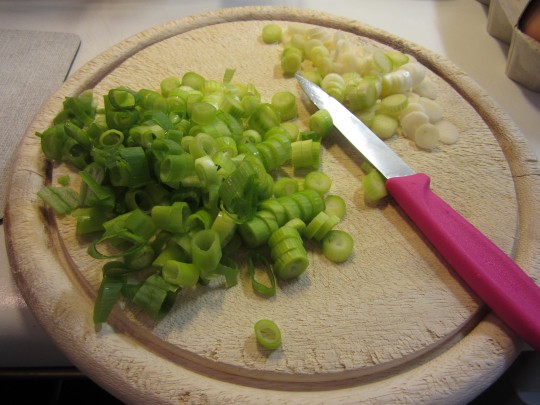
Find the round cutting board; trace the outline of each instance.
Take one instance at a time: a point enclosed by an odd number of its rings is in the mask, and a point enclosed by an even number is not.
[[[336,132],[324,144],[321,169],[333,178],[332,192],[343,196],[348,206],[347,214],[338,227],[355,236],[355,253],[346,263],[335,265],[324,258],[316,245],[309,245],[310,268],[295,281],[280,283],[276,296],[269,300],[255,295],[243,274],[240,284],[228,290],[218,283],[181,293],[172,311],[161,321],[152,320],[129,305],[115,309],[108,324],[97,330],[92,321],[93,302],[100,280],[101,262],[86,255],[87,241],[76,238],[72,219],[55,217],[43,207],[35,193],[65,173],[76,179],[75,172],[64,166],[53,165],[43,158],[35,131],[43,131],[61,109],[63,99],[93,87],[97,100],[112,87],[159,89],[160,80],[194,70],[209,79],[220,80],[227,68],[235,68],[234,81],[254,84],[266,101],[277,91],[289,90],[299,96],[301,123],[314,109],[292,78],[283,78],[279,68],[280,45],[265,45],[260,38],[261,28],[272,20],[285,27],[294,22],[336,31],[354,43],[394,48],[410,54],[428,68],[428,77],[434,84],[446,118],[458,126],[461,138],[455,145],[441,145],[431,152],[421,151],[402,137],[387,141],[416,171],[429,173],[435,191],[518,262],[534,278],[540,278],[540,254],[538,243],[538,169],[516,127],[484,92],[451,63],[418,46],[357,22],[313,11],[285,8],[250,7],[227,9],[170,22],[131,37],[97,57],[73,75],[44,106],[32,124],[17,152],[5,218],[8,249],[14,275],[22,294],[42,325],[75,365],[110,392],[126,402],[159,403],[349,403],[365,401],[466,402],[491,384],[511,363],[520,349],[517,341],[444,262],[392,201],[375,208],[365,205],[360,187],[361,173],[358,153]],[[254,343],[253,324],[261,318],[271,318],[282,328],[283,346],[274,352],[262,350]]]

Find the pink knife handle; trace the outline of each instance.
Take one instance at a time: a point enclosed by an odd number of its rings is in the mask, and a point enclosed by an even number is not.
[[[476,228],[455,211],[430,189],[430,178],[424,174],[414,174],[409,176],[389,178],[385,184],[389,192],[399,205],[452,267],[469,286],[492,310],[504,323],[535,350],[540,350],[540,289],[530,277],[508,256]]]

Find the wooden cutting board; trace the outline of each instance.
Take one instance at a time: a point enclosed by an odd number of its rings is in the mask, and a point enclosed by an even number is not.
[[[153,321],[129,306],[115,311],[108,326],[96,331],[92,321],[92,309],[102,263],[86,255],[87,241],[76,239],[71,219],[57,219],[41,206],[35,192],[61,174],[75,175],[63,166],[52,166],[43,159],[35,132],[44,130],[62,107],[62,99],[93,87],[98,100],[109,88],[121,86],[158,89],[161,79],[194,70],[208,78],[220,81],[226,68],[236,68],[235,81],[253,83],[267,101],[276,91],[289,90],[302,96],[295,80],[283,78],[278,67],[280,46],[262,44],[260,30],[271,19],[285,26],[295,21],[341,31],[352,41],[394,48],[412,55],[429,69],[428,76],[436,84],[446,117],[460,128],[461,139],[455,145],[441,146],[431,153],[419,150],[402,137],[388,142],[416,170],[430,174],[434,190],[517,261],[536,281],[540,276],[540,251],[538,241],[539,169],[516,126],[482,90],[452,63],[415,45],[361,23],[313,11],[287,8],[248,7],[222,10],[167,23],[134,36],[98,56],[73,75],[44,106],[32,124],[16,156],[5,220],[8,249],[14,275],[23,295],[45,329],[74,364],[103,387],[126,402],[159,403],[298,403],[407,402],[467,402],[494,381],[511,363],[519,351],[519,343],[460,280],[392,202],[377,208],[365,206],[360,188],[359,156],[337,133],[323,145],[322,168],[334,181],[331,191],[344,196],[349,210],[340,227],[355,236],[355,253],[348,262],[335,266],[323,257],[315,245],[309,250],[310,268],[298,280],[280,284],[274,299],[256,297],[246,279],[230,290],[218,284],[182,293],[171,313],[162,321]],[[261,318],[272,318],[283,332],[283,347],[273,352],[260,351],[255,342],[252,325]],[[314,111],[312,105],[303,98],[301,118]]]

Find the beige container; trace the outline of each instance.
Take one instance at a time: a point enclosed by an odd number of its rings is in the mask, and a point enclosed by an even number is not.
[[[512,38],[512,33],[518,22],[522,14],[529,2],[529,0],[491,0],[489,5],[487,29],[489,34],[498,39],[502,40],[503,42],[510,43]]]
[[[540,43],[522,32],[516,27],[514,27],[508,57],[506,69],[506,75],[513,80],[536,92],[540,92]]]
[[[505,74],[511,79],[536,92],[540,91],[540,46],[539,42],[525,34],[519,29],[519,22],[531,0],[482,0],[481,2],[489,5],[487,29],[489,34],[498,39],[509,44],[509,50]]]

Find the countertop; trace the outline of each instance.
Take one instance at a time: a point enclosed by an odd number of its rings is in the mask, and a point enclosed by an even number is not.
[[[255,5],[275,5],[313,9],[356,20],[384,30],[438,53],[454,63],[479,84],[507,113],[520,129],[530,145],[532,156],[540,157],[540,94],[530,91],[508,78],[504,73],[509,46],[491,36],[487,31],[488,7],[481,2],[473,0],[332,0],[251,1],[233,0],[212,1],[208,0],[148,0],[18,0],[13,1],[0,1],[0,28],[7,29],[65,32],[77,34],[81,40],[81,45],[71,68],[70,74],[113,45],[143,30],[168,21],[221,8]],[[0,234],[0,368],[13,367],[47,367],[70,366],[69,362],[55,346],[40,327],[23,300],[12,277],[5,249],[3,228]]]

